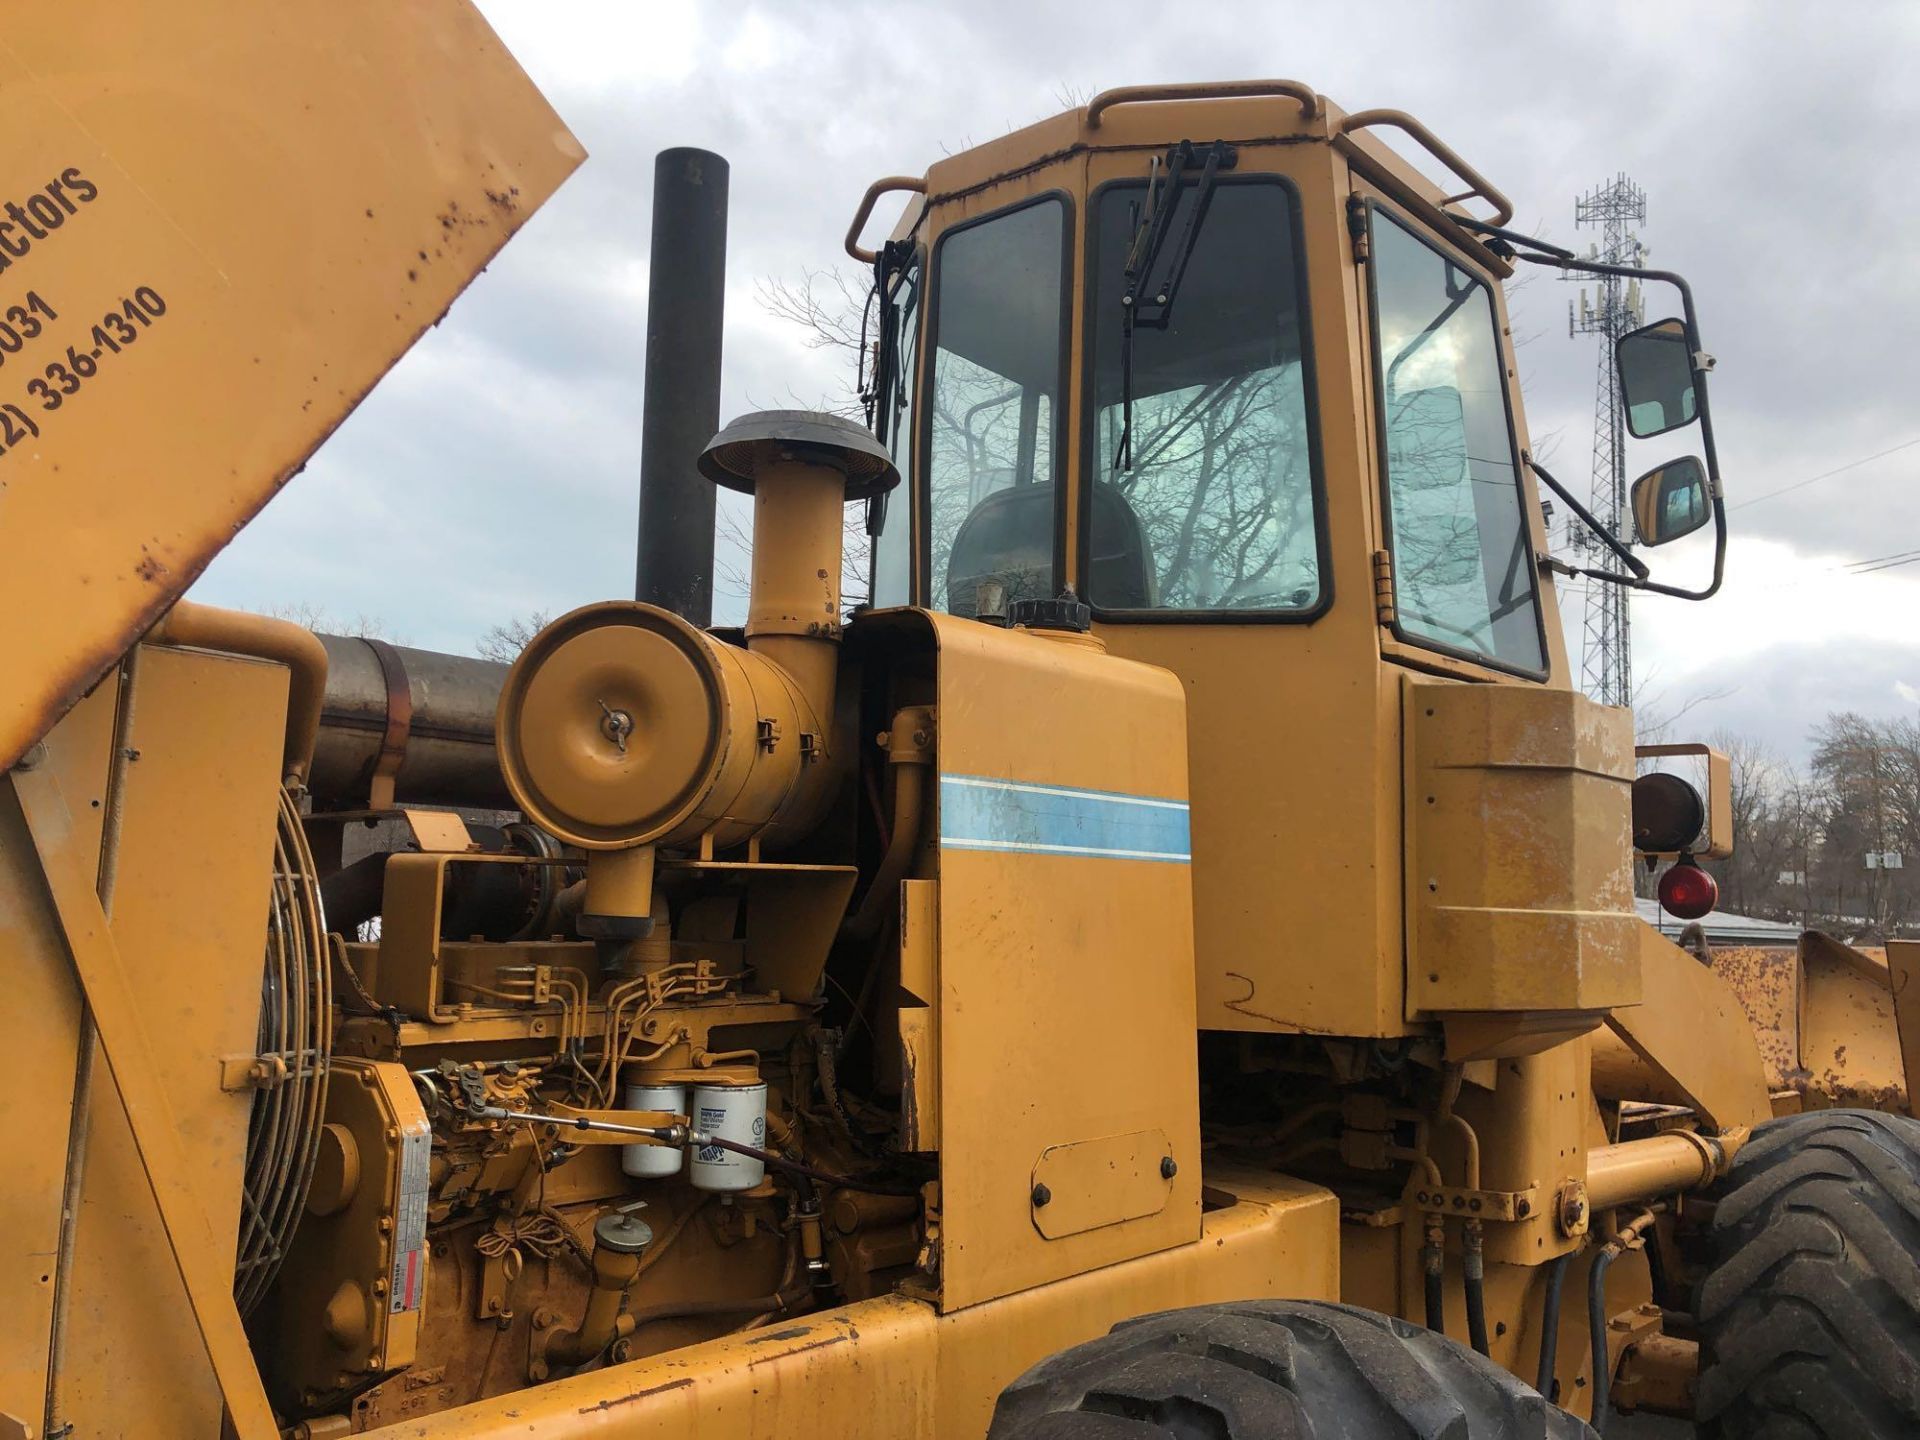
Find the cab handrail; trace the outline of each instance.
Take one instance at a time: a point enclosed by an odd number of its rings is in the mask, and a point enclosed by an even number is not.
[[[1098,129],[1103,112],[1117,105],[1175,100],[1272,97],[1277,96],[1294,98],[1300,103],[1303,117],[1312,120],[1321,113],[1320,99],[1316,91],[1301,82],[1283,79],[1257,79],[1235,81],[1193,82],[1119,87],[1098,93],[1086,106],[1086,124],[1089,129]]]
[[[904,176],[889,176],[878,180],[869,186],[857,210],[845,239],[845,248],[850,257],[864,264],[872,265],[877,259],[877,252],[866,249],[859,244],[859,238],[879,198],[890,192],[904,191],[925,195],[926,183],[923,178]]]
[[[1490,223],[1504,227],[1513,218],[1514,208],[1510,200],[1490,182],[1417,119],[1404,111],[1393,109],[1375,109],[1348,114],[1339,123],[1338,134],[1343,137],[1373,126],[1387,126],[1399,129],[1418,143],[1433,157],[1469,186],[1467,190],[1442,200],[1442,206],[1456,204],[1476,196],[1494,207],[1496,214]]]

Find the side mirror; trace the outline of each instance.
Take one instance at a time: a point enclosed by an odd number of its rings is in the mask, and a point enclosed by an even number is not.
[[[1631,506],[1636,530],[1642,544],[1651,547],[1665,544],[1700,529],[1711,518],[1712,510],[1703,468],[1697,458],[1681,457],[1647,473],[1634,482],[1631,491]]]
[[[1616,342],[1616,362],[1622,391],[1627,428],[1634,438],[1649,438],[1692,422],[1698,413],[1692,355],[1685,323],[1677,318],[1663,320],[1624,335]]]

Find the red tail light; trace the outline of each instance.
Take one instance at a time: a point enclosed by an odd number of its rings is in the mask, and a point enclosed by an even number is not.
[[[1711,875],[1689,859],[1682,859],[1669,868],[1662,876],[1658,885],[1658,898],[1664,910],[1682,920],[1697,920],[1711,911],[1718,902],[1718,885]]]

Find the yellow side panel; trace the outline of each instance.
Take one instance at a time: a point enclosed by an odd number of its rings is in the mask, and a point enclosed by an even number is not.
[[[1630,714],[1567,690],[1408,681],[1405,687],[1409,1014],[1448,1012],[1573,1012],[1636,1004],[1640,998],[1639,923],[1632,908],[1630,798],[1633,767]]]
[[[7,1181],[0,1189],[0,1313],[6,1316],[0,1352],[0,1414],[29,1418],[37,1435],[43,1409],[63,1185],[69,1136],[79,1002],[55,915],[41,885],[33,848],[11,787],[0,787],[0,962],[7,971],[10,1014],[29,1017],[26,1023],[10,1025],[10,1062],[16,1074],[7,1105],[0,1106],[0,1142],[8,1156]]]
[[[1338,1200],[1327,1190],[1283,1177],[1210,1171],[1208,1183],[1229,1188],[1237,1202],[1208,1213],[1199,1245],[1158,1253],[946,1314],[901,1295],[878,1298],[779,1325],[556,1381],[502,1400],[486,1401],[370,1432],[387,1440],[579,1440],[588,1436],[616,1440],[758,1440],[771,1436],[832,1436],[839,1440],[974,1440],[985,1433],[998,1393],[1045,1356],[1105,1333],[1119,1319],[1166,1309],[1263,1297],[1339,1299]]]
[[[0,1413],[28,1419],[37,1435],[43,1411],[62,1198],[70,1132],[80,1012],[79,990],[41,874],[37,856],[10,785],[0,785],[0,973],[4,973],[10,1078],[8,1100],[0,1106],[0,1153],[7,1157],[5,1183],[0,1184],[0,1359]],[[75,826],[88,826],[97,845],[117,687],[99,686],[48,738],[48,756],[76,807]]]
[[[1078,645],[933,615],[938,641],[939,870],[938,1069],[943,1225],[942,1302],[954,1309],[1195,1239],[1199,1232],[1197,1070],[1184,695],[1172,675]],[[1138,1185],[1165,1186],[1165,1203],[1144,1216],[1136,1203],[1118,1206],[1111,1220],[1050,1239],[1041,1232],[1036,1168],[1050,1148],[1156,1130],[1166,1134],[1169,1155],[1134,1154],[1147,1173],[1101,1189],[1132,1194]]]
[[[201,1195],[215,1234],[229,1244],[237,1237],[250,1095],[219,1090],[219,1059],[255,1051],[288,679],[285,668],[256,661],[148,646],[139,651],[129,743],[139,756],[128,765],[111,923],[150,1022],[149,1037],[186,1150],[198,1160]],[[97,1067],[70,1304],[65,1418],[83,1435],[213,1435],[219,1425],[219,1398],[117,1094],[103,1062]]]
[[[170,0],[162,5],[69,0],[10,10],[0,53],[0,425],[0,650],[9,660],[0,694],[0,769],[50,726],[277,490],[582,158],[581,149],[466,0]]]

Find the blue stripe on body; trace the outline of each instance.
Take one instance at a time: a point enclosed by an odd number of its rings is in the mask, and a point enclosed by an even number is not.
[[[1183,863],[1191,862],[1189,808],[1185,801],[975,776],[945,775],[940,776],[940,843],[944,848]]]

